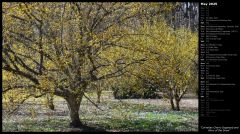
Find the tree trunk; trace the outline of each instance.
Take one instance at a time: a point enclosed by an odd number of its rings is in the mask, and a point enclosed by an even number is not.
[[[52,96],[49,94],[47,94],[47,104],[49,109],[54,110],[55,109],[54,106],[53,100],[54,96]]]
[[[97,103],[100,103],[101,93],[103,91],[97,91]]]
[[[175,107],[174,102],[172,97],[170,97],[170,102],[172,110],[175,110]]]
[[[83,95],[78,96],[76,97],[72,95],[71,95],[66,98],[66,99],[70,115],[71,122],[70,123],[70,127],[74,127],[74,128],[83,126],[82,122],[80,121],[79,112],[80,106],[82,99]]]
[[[176,106],[175,109],[176,111],[180,111],[180,107],[179,104],[180,100],[181,100],[178,93],[178,91],[175,87],[174,94],[174,98]]]
[[[172,110],[175,110],[174,99],[174,97],[171,89],[169,92],[168,90],[168,95],[170,102]]]
[[[176,105],[175,111],[176,109],[176,111],[180,111],[180,105],[179,107],[180,100],[179,99],[175,99]]]

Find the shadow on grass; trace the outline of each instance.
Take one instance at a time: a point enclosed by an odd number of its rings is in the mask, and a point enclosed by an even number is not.
[[[79,128],[70,128],[69,126],[69,122],[71,122],[67,119],[47,119],[41,120],[31,119],[27,119],[17,123],[16,122],[12,122],[4,123],[3,126],[3,131],[6,132],[105,132],[107,131],[103,129],[98,127],[93,127],[85,125],[84,125]]]
[[[92,127],[90,126],[84,125],[78,128],[71,128],[70,127],[69,132],[108,132],[104,129],[99,127]]]

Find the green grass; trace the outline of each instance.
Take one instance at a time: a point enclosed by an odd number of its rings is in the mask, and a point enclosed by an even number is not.
[[[53,119],[39,120],[41,121],[34,119],[26,119],[20,122],[9,122],[3,123],[3,131],[8,132],[19,132],[17,131],[26,132],[49,132],[64,131],[68,126],[69,120],[67,119],[63,119],[51,118]]]
[[[88,124],[94,126],[98,126],[102,128],[104,128],[108,130],[125,131],[149,131],[153,132],[164,131],[197,131],[198,129],[198,113],[196,112],[171,111],[161,111],[162,108],[150,104],[142,106],[142,104],[130,104],[132,105],[122,104],[114,105],[114,103],[112,103],[111,108],[113,108],[111,112],[110,113],[106,113],[98,114],[93,120],[92,115],[85,114],[85,116],[81,119],[88,121]]]
[[[175,131],[198,131],[198,111],[170,111],[166,108],[160,105],[142,104],[136,104],[131,102],[131,100],[123,102],[111,101],[104,101],[100,103],[100,107],[102,107],[105,111],[101,111],[87,103],[85,99],[81,106],[82,108],[80,113],[80,117],[83,123],[89,126],[104,129],[107,131],[143,131],[147,132]],[[40,132],[69,131],[68,124],[70,120],[67,115],[61,116],[61,117],[53,115],[49,117],[44,117],[32,119],[29,117],[25,117],[20,120],[15,120],[15,121],[8,119],[3,120],[3,131],[15,131]]]

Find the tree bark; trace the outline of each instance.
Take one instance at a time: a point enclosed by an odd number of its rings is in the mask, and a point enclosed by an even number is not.
[[[69,110],[71,122],[70,123],[70,127],[76,128],[77,126],[78,128],[84,125],[82,123],[80,120],[79,113],[80,105],[82,100],[83,94],[82,94],[79,96],[69,95],[66,99],[68,108]]]
[[[179,94],[181,94],[177,92],[179,92],[175,87],[174,91],[174,95],[175,105],[176,103],[175,111],[180,111],[180,108],[179,103],[181,99],[180,100]]]
[[[172,110],[175,110],[175,107],[174,102],[172,97],[170,97],[170,102]]]
[[[100,103],[101,93],[103,91],[97,91],[97,103]]]
[[[173,93],[171,89],[169,92],[168,90],[168,95],[170,102],[172,110],[175,110],[174,99]]]
[[[176,105],[175,111],[176,109],[176,111],[180,111],[180,105],[179,107],[180,100],[179,99],[175,99]]]
[[[54,109],[53,97],[49,97],[47,98],[48,104],[49,109],[54,110],[55,108]]]

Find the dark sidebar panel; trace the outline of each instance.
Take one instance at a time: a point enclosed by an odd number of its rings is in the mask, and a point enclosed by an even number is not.
[[[200,2],[199,5],[200,9],[199,20],[199,79],[199,132],[227,132],[231,133],[235,132],[239,132],[240,98],[240,74],[239,76],[240,68],[240,43],[239,26],[240,6],[238,3],[230,2],[211,2]]]

